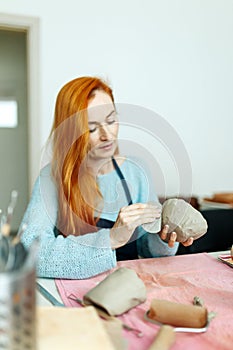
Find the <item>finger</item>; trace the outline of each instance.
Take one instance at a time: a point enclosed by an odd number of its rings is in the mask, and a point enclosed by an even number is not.
[[[168,237],[167,236],[169,229],[169,225],[165,225],[162,229],[160,233],[161,234],[159,234],[161,239],[164,240]]]
[[[121,212],[127,211],[127,208],[130,206],[125,206],[121,208],[120,211]]]
[[[169,239],[168,244],[168,246],[172,248],[173,247],[175,242],[176,242],[177,235],[176,232],[172,232]]]
[[[123,207],[124,211],[128,211],[140,209],[144,210],[145,209],[156,210],[161,212],[161,207],[159,205],[155,205],[148,203],[137,203],[133,204]]]
[[[190,237],[189,239],[182,243],[184,247],[185,246],[186,247],[192,245],[194,240],[193,237]]]
[[[134,214],[136,215],[131,215],[123,216],[123,214],[120,218],[120,220],[122,224],[130,227],[133,225],[136,227],[140,226],[146,223],[151,223],[155,221],[155,216],[145,215],[146,214],[140,215],[138,215]]]
[[[121,208],[120,213],[122,215],[125,217],[128,216],[142,216],[144,219],[149,218],[157,219],[158,218],[161,216],[161,211],[162,210],[149,207],[144,207],[128,206],[130,207],[125,207]],[[146,222],[145,219],[144,222]]]
[[[118,227],[128,227],[128,229],[134,228],[135,229],[136,227],[141,225],[146,222],[152,222],[156,219],[155,218],[151,213],[145,214],[144,212],[143,214],[136,210],[135,211],[127,212],[120,212],[116,222]]]
[[[136,204],[131,204],[125,207],[124,206],[124,211],[129,211],[141,209],[145,209],[148,205],[145,203],[134,203]]]

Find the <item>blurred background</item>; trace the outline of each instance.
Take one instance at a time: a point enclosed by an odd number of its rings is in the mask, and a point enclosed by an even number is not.
[[[160,115],[174,129],[186,150],[190,161],[192,181],[192,194],[199,197],[210,196],[215,192],[233,190],[233,133],[233,2],[229,0],[122,0],[115,1],[103,0],[85,2],[77,0],[56,1],[52,0],[14,0],[10,1],[0,0],[0,150],[1,160],[0,183],[0,206],[4,211],[10,199],[10,192],[15,188],[19,193],[18,202],[15,212],[13,226],[17,227],[26,208],[34,181],[40,170],[44,144],[49,134],[52,122],[56,95],[64,83],[76,77],[86,75],[94,75],[107,79],[114,91],[116,102],[137,105]],[[177,193],[177,187],[174,183],[174,169],[169,165],[172,156],[167,153],[168,161],[152,144],[158,165],[163,157],[163,172],[166,185],[166,195],[173,195]],[[161,190],[157,187],[158,195],[164,195]]]

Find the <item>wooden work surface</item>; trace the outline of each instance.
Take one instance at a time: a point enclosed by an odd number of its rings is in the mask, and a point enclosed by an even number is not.
[[[102,322],[93,307],[79,308],[46,307],[37,307],[37,346],[38,350],[53,350],[51,349],[62,350],[66,349],[69,350],[114,350],[114,348]]]

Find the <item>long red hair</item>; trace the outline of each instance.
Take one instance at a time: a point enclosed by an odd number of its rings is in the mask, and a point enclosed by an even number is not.
[[[65,236],[70,234],[79,235],[96,230],[96,223],[98,219],[94,216],[96,207],[100,203],[102,198],[94,176],[89,172],[85,166],[85,159],[88,151],[89,135],[87,109],[89,100],[92,98],[95,90],[101,90],[107,93],[111,98],[114,104],[114,98],[111,88],[101,79],[94,77],[81,77],[71,81],[64,85],[58,94],[56,101],[54,120],[50,136],[52,140],[53,147],[52,160],[51,164],[52,168],[52,175],[56,183],[58,195],[58,210],[57,229]]]

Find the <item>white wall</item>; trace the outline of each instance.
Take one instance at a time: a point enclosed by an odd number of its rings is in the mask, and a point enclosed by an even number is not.
[[[113,87],[117,102],[139,105],[158,113],[170,124],[183,142],[190,158],[193,176],[192,181],[193,193],[199,195],[210,195],[218,191],[233,191],[233,97],[233,0],[123,0],[113,1],[107,0],[89,1],[67,0],[63,2],[52,0],[14,0],[10,1],[0,0],[0,12],[14,14],[40,17],[40,73],[42,124],[41,147],[48,136],[52,120],[55,97],[62,85],[69,80],[82,75],[97,75],[109,79]],[[169,165],[164,175],[168,193],[177,193],[173,171],[169,172]]]

